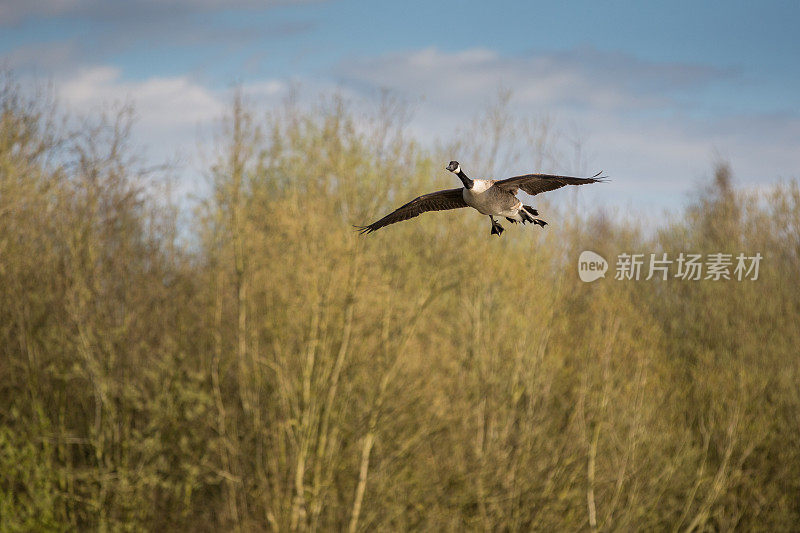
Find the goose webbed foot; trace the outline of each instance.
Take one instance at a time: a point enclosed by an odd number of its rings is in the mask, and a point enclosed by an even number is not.
[[[492,224],[491,235],[495,235],[495,234],[499,237],[504,230],[504,229],[500,224],[495,221],[493,217],[489,216]]]

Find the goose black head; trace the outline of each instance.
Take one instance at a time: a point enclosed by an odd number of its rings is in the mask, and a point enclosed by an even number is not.
[[[472,189],[474,185],[474,181],[467,177],[465,173],[461,170],[460,165],[457,161],[451,161],[445,169],[457,175],[467,189]]]

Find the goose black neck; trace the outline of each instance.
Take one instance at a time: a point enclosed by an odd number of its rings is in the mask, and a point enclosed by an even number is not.
[[[472,189],[474,184],[473,180],[467,177],[465,173],[459,169],[457,175],[461,180],[464,185],[464,187],[468,189]]]

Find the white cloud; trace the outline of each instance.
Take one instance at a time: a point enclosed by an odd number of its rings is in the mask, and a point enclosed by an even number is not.
[[[511,113],[522,116],[551,116],[560,127],[579,133],[589,170],[602,168],[614,179],[609,186],[586,193],[619,204],[632,199],[650,208],[682,202],[686,192],[710,174],[715,152],[729,158],[739,182],[744,185],[798,175],[800,156],[794,140],[800,137],[800,117],[789,115],[736,116],[709,113],[710,104],[703,95],[704,88],[735,90],[736,71],[698,65],[648,62],[623,54],[584,49],[555,53],[535,53],[508,57],[483,48],[449,53],[434,48],[343,62],[337,70],[341,82],[366,94],[382,86],[420,103],[413,128],[424,135],[431,132],[448,139],[457,123],[467,122],[487,105],[500,87],[512,90]],[[568,170],[566,165],[542,170],[557,172]]]
[[[388,87],[413,94],[421,92],[431,98],[444,98],[456,104],[473,103],[476,98],[494,93],[499,85],[515,90],[517,102],[529,105],[567,105],[579,107],[624,110],[634,108],[666,106],[672,103],[668,95],[690,88],[699,87],[730,76],[730,72],[697,65],[647,63],[625,55],[604,53],[591,49],[582,49],[569,52],[532,54],[520,56],[502,56],[492,50],[474,49],[449,53],[433,48],[350,61],[340,65],[339,73],[344,81]]]
[[[224,102],[217,94],[184,76],[170,77],[156,77],[138,81],[130,81],[122,80],[120,70],[114,67],[100,66],[82,70],[76,75],[58,84],[57,89],[60,99],[72,110],[80,114],[88,114],[108,105],[133,103],[135,107],[139,128],[146,129],[160,137],[171,138],[174,133],[220,116],[224,108]]]
[[[288,92],[290,83],[279,80],[270,79],[246,84],[243,89],[248,96],[264,104],[280,96],[284,95]]]
[[[226,93],[219,94],[184,76],[168,77],[155,77],[137,81],[124,80],[119,69],[107,65],[80,70],[77,74],[55,82],[58,98],[70,114],[80,117],[96,116],[98,112],[129,104],[133,105],[135,120],[131,133],[131,140],[136,151],[143,155],[148,166],[169,163],[174,164],[174,171],[178,178],[176,193],[181,198],[205,190],[197,159],[198,131],[222,115],[227,104]]]
[[[730,161],[738,184],[749,187],[799,175],[800,159],[794,140],[800,137],[800,117],[786,114],[711,114],[700,96],[693,97],[691,90],[728,82],[731,73],[701,66],[648,63],[618,54],[601,54],[595,51],[504,57],[491,50],[475,49],[449,53],[434,48],[344,62],[331,76],[300,79],[263,79],[248,82],[241,88],[258,112],[271,109],[296,87],[301,89],[296,100],[302,108],[318,102],[318,96],[336,91],[352,103],[357,113],[376,109],[381,88],[387,88],[411,102],[414,115],[409,125],[412,135],[433,146],[434,139],[450,140],[495,99],[499,86],[513,90],[510,111],[519,116],[552,118],[556,126],[582,140],[585,173],[602,169],[613,178],[610,184],[580,193],[588,202],[599,201],[648,209],[677,205],[699,181],[710,177],[716,153]],[[187,76],[153,77],[141,80],[127,80],[115,66],[94,66],[56,80],[54,85],[62,102],[75,113],[90,114],[113,103],[134,103],[137,119],[133,133],[135,143],[146,148],[149,162],[159,162],[181,155],[186,188],[191,190],[202,170],[196,159],[199,129],[209,132],[214,121],[223,115],[231,99],[230,89],[215,90]],[[501,169],[510,173],[537,170],[548,172],[575,172],[575,161],[551,161],[552,167],[536,169],[536,160],[523,154],[518,168]]]
[[[129,104],[133,105],[135,120],[131,133],[134,146],[143,152],[148,166],[168,162],[176,163],[174,170],[179,178],[177,194],[184,198],[188,193],[201,194],[206,185],[202,177],[206,157],[213,153],[211,132],[217,121],[224,116],[232,99],[232,89],[214,90],[186,76],[154,77],[141,80],[124,80],[118,67],[96,66],[80,70],[77,74],[56,81],[55,86],[59,100],[70,114],[77,116],[96,116],[97,112]],[[268,109],[276,105],[289,92],[289,83],[278,80],[264,80],[240,87],[258,110]]]

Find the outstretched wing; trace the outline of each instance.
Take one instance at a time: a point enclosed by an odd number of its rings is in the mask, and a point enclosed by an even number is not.
[[[465,207],[468,207],[463,198],[462,188],[458,188],[439,191],[420,196],[404,205],[377,221],[367,226],[354,226],[362,234],[370,233],[390,224],[410,219],[428,211],[434,211],[447,210]]]
[[[497,181],[493,186],[503,189],[515,195],[520,189],[531,195],[535,195],[554,190],[569,185],[580,185],[605,181],[606,177],[600,172],[589,178],[583,178],[543,174],[533,174],[523,175]]]

